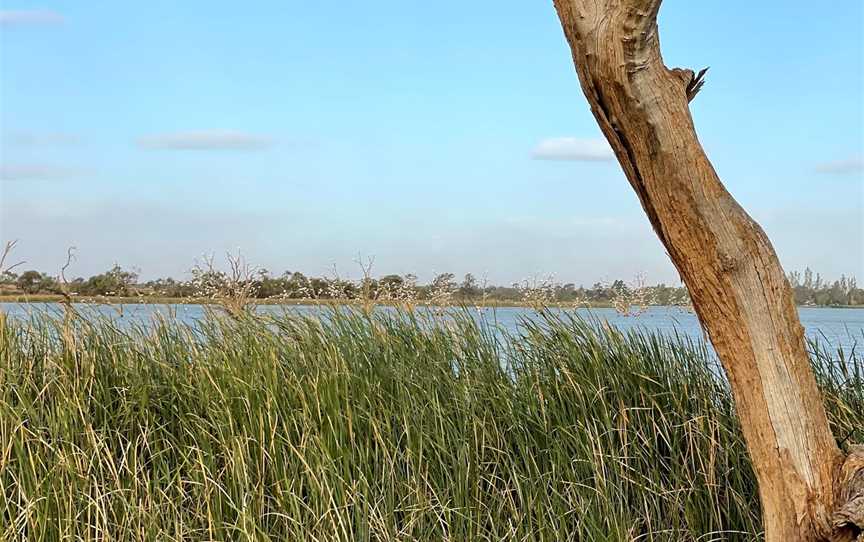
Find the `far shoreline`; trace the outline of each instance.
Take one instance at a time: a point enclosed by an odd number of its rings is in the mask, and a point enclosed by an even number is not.
[[[382,306],[420,306],[457,307],[461,306],[491,308],[530,308],[538,304],[529,302],[494,300],[453,301],[444,303],[424,300],[415,300],[408,302],[392,300],[325,299],[305,298],[293,298],[289,299],[250,299],[250,305],[273,306],[323,306],[332,305],[355,306],[373,305]],[[217,306],[225,304],[222,300],[210,298],[173,298],[152,296],[119,297],[113,296],[83,296],[74,298],[73,304],[78,305],[196,305]],[[0,295],[0,303],[18,304],[63,303],[65,299],[62,295]],[[611,303],[598,303],[548,302],[541,305],[556,308],[615,308]],[[864,305],[795,305],[799,308],[837,309],[864,309]],[[679,307],[687,310],[692,306],[652,304],[648,307]]]

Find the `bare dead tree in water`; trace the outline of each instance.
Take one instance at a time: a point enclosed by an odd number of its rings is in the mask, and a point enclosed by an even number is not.
[[[193,276],[192,283],[198,296],[208,298],[220,306],[233,318],[240,318],[249,314],[253,308],[258,286],[257,282],[261,269],[248,263],[242,253],[238,250],[237,254],[226,253],[228,272],[219,271],[214,263],[214,255],[205,255],[200,263],[196,263],[191,272]]]
[[[0,252],[0,276],[6,274],[10,274],[12,270],[24,264],[24,261],[19,261],[13,264],[7,262],[12,253],[17,245],[18,240],[16,240],[6,242],[2,252]]]
[[[13,264],[7,262],[17,244],[17,240],[13,240],[5,243],[3,250],[0,253],[0,277],[8,274],[12,275],[12,270],[24,264],[24,261],[19,261]],[[0,318],[4,317],[4,313],[0,309]]]

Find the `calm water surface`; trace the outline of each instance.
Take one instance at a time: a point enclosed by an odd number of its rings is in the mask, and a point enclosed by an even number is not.
[[[583,317],[599,319],[623,330],[638,328],[666,333],[678,332],[701,340],[704,336],[695,314],[677,307],[652,307],[637,316],[624,316],[611,309],[604,308],[588,309],[555,309],[560,311],[575,312]],[[864,343],[864,309],[813,308],[801,307],[799,311],[801,321],[808,336],[819,339],[834,347],[840,347],[848,351]],[[84,314],[101,315],[122,323],[146,325],[156,315],[166,316],[187,323],[193,323],[205,315],[206,309],[203,305],[163,305],[126,304],[122,305],[79,305]],[[529,308],[515,307],[483,308],[477,310],[478,317],[491,321],[511,331],[517,331],[520,320],[537,318],[536,312]],[[36,312],[60,314],[62,309],[59,305],[50,303],[19,304],[11,303],[0,303],[0,309],[11,316],[20,318]],[[257,310],[264,314],[281,314],[285,312],[303,314],[319,314],[326,309],[319,306],[289,306],[261,305]]]

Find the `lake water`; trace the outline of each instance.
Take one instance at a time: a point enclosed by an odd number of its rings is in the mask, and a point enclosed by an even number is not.
[[[695,314],[679,307],[652,307],[637,316],[624,316],[612,309],[605,308],[585,309],[554,309],[575,312],[584,317],[598,319],[624,330],[638,328],[666,333],[675,332],[699,339],[705,338]],[[804,307],[799,309],[800,318],[808,336],[819,339],[834,347],[840,347],[848,351],[864,343],[864,309],[812,308]],[[81,305],[82,312],[111,318],[122,324],[148,324],[156,314],[175,318],[186,323],[193,323],[205,315],[206,309],[201,305],[183,304],[169,305],[126,304],[122,305]],[[477,309],[478,317],[493,320],[499,325],[511,331],[516,329],[523,318],[537,318],[536,312],[529,308],[515,307]],[[56,304],[28,304],[0,303],[0,309],[13,317],[26,317],[34,311],[60,315],[62,309]],[[257,308],[260,313],[280,314],[287,311],[302,314],[319,314],[325,309],[319,306],[262,305]]]

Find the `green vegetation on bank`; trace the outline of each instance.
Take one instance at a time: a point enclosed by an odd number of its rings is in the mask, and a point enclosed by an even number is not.
[[[123,301],[156,303],[201,302],[211,299],[242,297],[257,303],[275,302],[283,303],[337,300],[348,302],[360,300],[383,303],[412,301],[436,304],[514,305],[544,303],[559,303],[573,305],[623,307],[657,305],[689,305],[689,294],[683,286],[647,285],[640,278],[630,283],[620,280],[588,287],[556,282],[552,277],[524,281],[507,286],[489,285],[469,273],[460,281],[451,273],[438,274],[427,284],[419,284],[415,275],[388,275],[376,277],[366,274],[365,278],[353,281],[335,277],[310,277],[298,272],[286,272],[276,277],[262,269],[253,269],[237,260],[228,260],[234,265],[229,272],[218,271],[211,266],[193,269],[190,280],[162,279],[141,282],[136,273],[117,266],[105,272],[88,278],[64,279],[34,270],[0,273],[0,299],[20,301],[52,301],[67,299],[109,302]],[[789,278],[797,304],[807,306],[864,306],[864,289],[859,288],[855,279],[845,277],[829,282],[808,269],[803,273],[790,273]]]
[[[474,319],[468,311],[439,317],[428,311],[392,312],[334,309],[324,319],[297,316],[225,318],[214,313],[194,327],[163,319],[145,327],[119,327],[107,321],[79,318],[18,320],[0,315],[0,513],[0,540],[74,540],[563,541],[633,541],[758,540],[761,527],[755,482],[727,386],[704,345],[681,338],[618,331],[570,316],[545,313],[537,322],[525,321],[517,337]],[[841,440],[864,440],[864,362],[813,346],[813,361],[835,434]]]

